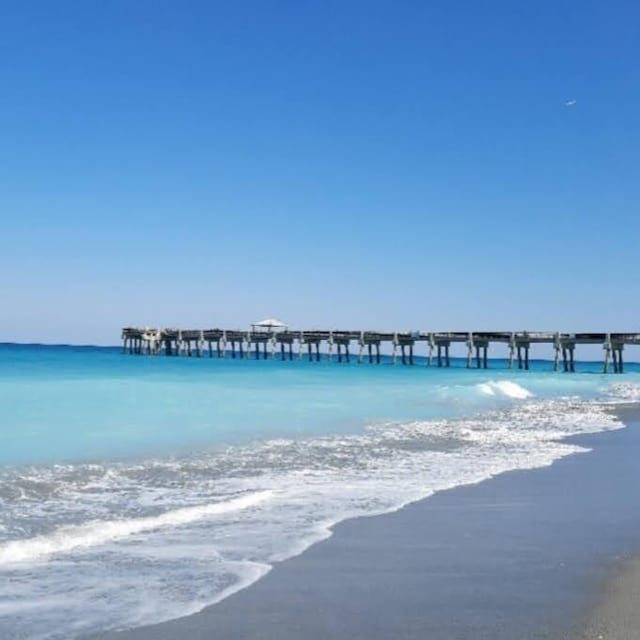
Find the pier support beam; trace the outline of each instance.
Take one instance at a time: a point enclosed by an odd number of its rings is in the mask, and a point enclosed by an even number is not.
[[[202,357],[204,348],[204,340],[203,331],[200,331],[200,333],[199,337],[197,341],[197,355],[198,357]]]
[[[603,373],[607,374],[609,369],[609,362],[611,355],[612,348],[611,339],[608,333],[603,344],[603,348],[605,352],[605,357],[603,367]]]
[[[226,332],[223,332],[223,334],[220,342],[219,343],[219,357],[225,358],[226,356],[227,342],[227,337]]]
[[[414,365],[414,339],[401,338],[399,342],[400,342],[401,355],[401,360],[403,365]]]
[[[365,342],[367,349],[368,357],[368,361],[371,365],[375,361],[378,365],[380,362],[380,343],[377,339],[376,341],[367,341]],[[375,348],[375,357],[374,354],[374,346]]]
[[[612,353],[613,359],[614,373],[620,374],[624,372],[623,355],[623,343],[613,344]]]
[[[517,353],[518,369],[522,369],[529,370],[529,357],[530,343],[526,342],[521,343],[517,343]]]
[[[177,356],[182,356],[184,353],[184,343],[183,341],[181,332],[178,332],[178,334],[175,340],[175,352]]]
[[[488,342],[480,342],[476,344],[476,365],[478,369],[482,368],[487,369],[488,367]]]
[[[554,360],[553,369],[555,373],[558,369],[561,347],[561,341],[560,337],[557,332],[554,338]]]
[[[443,362],[445,367],[450,367],[450,342],[437,342],[437,361],[438,367],[443,367]],[[444,361],[443,360],[443,351],[444,353]]]
[[[562,354],[563,366],[564,372],[575,372],[574,352],[575,346],[575,342],[564,342],[562,346]]]
[[[522,369],[523,365],[522,356],[522,350],[520,345],[518,345],[517,348],[517,353],[518,369]]]
[[[342,363],[343,355],[343,348],[344,350],[344,358],[347,363],[350,363],[350,358],[349,341],[340,339],[340,340],[336,341],[338,357],[338,362]]]

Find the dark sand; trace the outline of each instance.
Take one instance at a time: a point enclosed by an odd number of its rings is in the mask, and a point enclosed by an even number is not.
[[[226,639],[303,640],[349,639],[354,640],[501,640],[597,638],[638,640],[640,632],[633,615],[639,607],[640,564],[631,557],[640,550],[640,413],[628,409],[622,413],[631,428],[573,439],[594,451],[565,458],[544,469],[508,472],[480,484],[447,491],[388,515],[350,520],[336,526],[334,535],[295,558],[276,565],[267,576],[250,587],[197,614],[158,625],[98,636],[104,640]]]
[[[638,640],[640,636],[640,557],[636,556],[622,564],[620,571],[615,571],[607,581],[602,597],[577,626],[575,635],[570,640]]]

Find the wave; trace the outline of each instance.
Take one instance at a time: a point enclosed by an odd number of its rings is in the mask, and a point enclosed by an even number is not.
[[[515,382],[507,380],[502,380],[500,381],[491,381],[484,383],[480,383],[475,387],[482,393],[489,396],[501,395],[508,398],[521,400],[533,397],[533,393],[519,384]]]
[[[68,552],[80,548],[87,548],[115,541],[134,534],[174,526],[184,525],[210,517],[256,506],[273,496],[273,491],[261,491],[226,501],[179,509],[152,516],[130,519],[105,521],[95,520],[80,525],[59,527],[49,534],[24,540],[16,540],[0,545],[0,565],[34,561],[55,554]]]
[[[615,401],[622,402],[640,402],[640,385],[632,383],[613,383],[605,390],[608,396]]]

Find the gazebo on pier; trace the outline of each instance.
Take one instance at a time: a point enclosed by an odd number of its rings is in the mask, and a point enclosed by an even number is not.
[[[276,319],[272,318],[267,318],[251,325],[251,330],[254,332],[260,332],[273,333],[287,330],[288,326],[284,323]]]

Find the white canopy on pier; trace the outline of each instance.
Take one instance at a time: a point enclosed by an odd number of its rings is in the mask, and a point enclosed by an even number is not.
[[[288,328],[286,324],[276,319],[272,318],[267,318],[251,325],[254,330],[262,330],[262,329],[270,331],[279,330],[285,330]]]

